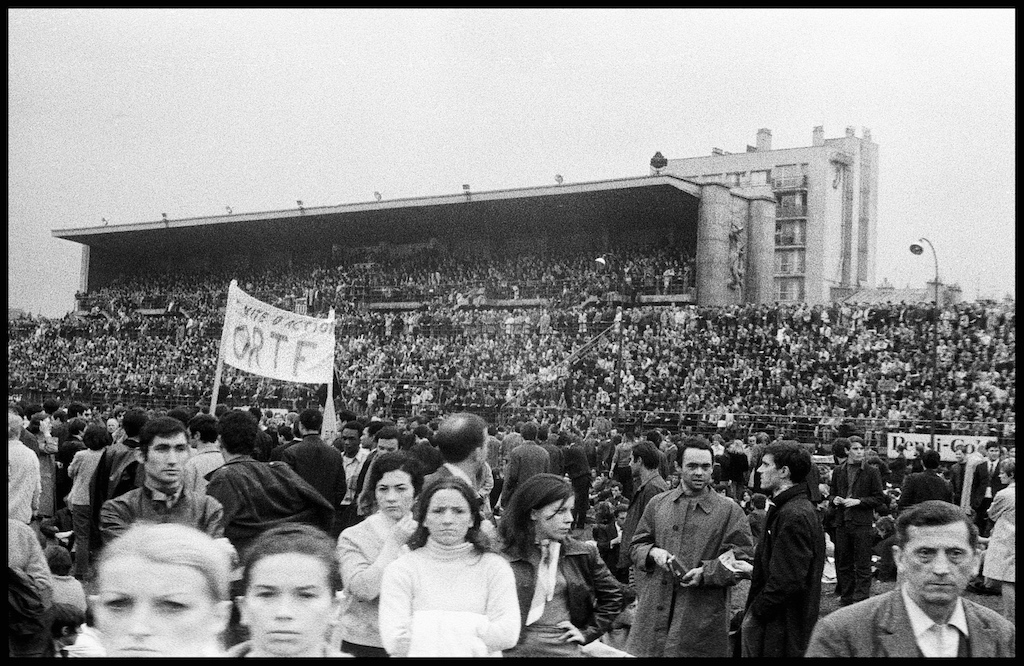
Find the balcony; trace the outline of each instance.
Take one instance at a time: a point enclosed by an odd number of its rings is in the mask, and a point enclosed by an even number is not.
[[[803,218],[807,217],[807,206],[777,206],[776,211],[776,219],[795,218]]]
[[[791,246],[796,247],[805,247],[805,240],[801,237],[789,234],[775,235],[775,247],[787,247]]]
[[[803,189],[807,189],[807,176],[805,175],[798,176],[777,178],[772,178],[772,185],[775,190],[782,190]]]

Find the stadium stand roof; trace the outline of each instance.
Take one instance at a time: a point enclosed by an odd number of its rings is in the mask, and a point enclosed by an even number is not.
[[[326,225],[347,234],[358,229],[362,236],[375,225],[386,222],[389,237],[429,222],[457,223],[466,217],[465,206],[474,209],[473,216],[489,210],[535,205],[539,212],[548,211],[557,218],[569,215],[601,216],[605,212],[627,217],[650,211],[652,190],[672,189],[700,198],[701,187],[691,181],[670,175],[655,175],[578,183],[365,202],[327,206],[154,221],[126,224],[52,230],[53,237],[107,250],[126,250],[142,241],[158,243],[181,241],[200,242],[204,240],[222,242],[235,231],[276,236],[286,229],[288,234],[323,233]]]

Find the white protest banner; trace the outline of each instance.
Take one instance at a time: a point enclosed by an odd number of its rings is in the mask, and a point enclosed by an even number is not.
[[[998,438],[991,436],[957,435],[941,435],[935,434],[935,444],[940,454],[940,461],[955,462],[954,447],[959,444],[965,444],[967,453],[977,450],[984,452],[985,446],[990,442],[995,442]],[[887,442],[888,458],[892,459],[897,457],[897,448],[900,444],[905,446],[905,457],[909,460],[916,459],[917,455],[916,448],[918,444],[924,445],[925,449],[931,448],[931,435],[927,433],[899,433],[888,433]]]
[[[221,359],[228,365],[253,374],[296,383],[332,383],[333,363],[335,348],[335,321],[333,317],[325,320],[301,315],[271,306],[245,294],[233,280],[229,288],[220,352]]]

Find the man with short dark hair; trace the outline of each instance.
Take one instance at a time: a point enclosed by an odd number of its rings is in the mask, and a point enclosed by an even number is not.
[[[893,550],[901,584],[894,590],[838,610],[816,622],[805,656],[824,658],[868,657],[883,658],[943,657],[948,658],[989,657],[1015,658],[1015,627],[996,612],[961,596],[971,578],[978,570],[980,558],[977,528],[958,506],[930,499],[900,514],[896,522],[896,543]]]
[[[709,486],[714,462],[711,446],[706,439],[690,437],[684,440],[679,486],[656,496],[646,506],[629,547],[632,562],[637,568],[637,610],[625,651],[639,657],[727,657],[731,652],[729,644],[728,588],[736,583],[735,575],[722,560],[731,557],[750,559],[754,553],[748,520],[737,503],[714,492]]]
[[[509,454],[505,472],[505,483],[502,490],[500,501],[502,507],[507,506],[512,494],[527,479],[539,473],[545,473],[550,471],[550,455],[537,442],[538,425],[532,421],[524,424],[519,432],[524,442],[512,450]]]
[[[999,466],[1002,460],[1000,445],[995,441],[991,441],[986,446],[986,460],[977,466],[981,471],[981,482],[984,486],[983,495],[975,516],[975,520],[981,537],[988,537],[992,526],[989,524],[988,511],[996,494],[1005,487],[999,479]]]
[[[212,415],[205,413],[200,413],[190,419],[187,425],[189,435],[190,445],[194,447],[194,454],[185,462],[183,474],[183,488],[201,494],[205,494],[207,483],[206,477],[213,471],[223,465],[224,461],[218,444],[217,419]]]
[[[658,469],[661,462],[654,444],[649,441],[638,442],[632,449],[630,465],[633,475],[639,477],[639,482],[630,500],[626,518],[622,526],[622,544],[630,544],[644,510],[650,501],[656,496],[670,488]],[[629,548],[621,548],[617,567],[622,570],[631,566],[631,562]]]
[[[317,409],[305,409],[299,415],[297,425],[302,441],[285,450],[282,456],[283,461],[294,469],[303,479],[317,490],[335,508],[335,517],[329,535],[336,540],[341,530],[341,515],[347,487],[342,454],[321,439],[320,434],[323,422],[323,414]]]
[[[174,523],[188,525],[205,532],[215,539],[224,535],[222,506],[216,499],[183,488],[184,463],[189,459],[189,447],[185,426],[178,420],[171,417],[157,417],[147,422],[140,435],[140,445],[135,453],[145,475],[143,485],[105,502],[100,511],[100,533],[104,545],[125,532],[135,522]]]
[[[136,453],[140,446],[140,434],[149,418],[145,411],[135,408],[125,412],[121,424],[125,437],[124,441],[114,443],[105,448],[94,474],[91,490],[91,509],[93,513],[93,544],[98,550],[102,544],[99,530],[101,508],[105,502],[143,485],[144,477],[144,470]]]
[[[905,478],[898,503],[898,509],[902,512],[910,507],[928,500],[939,500],[953,503],[953,490],[951,484],[938,473],[940,455],[936,450],[928,449],[922,453],[923,472],[911,474]]]
[[[784,440],[770,444],[765,451],[759,469],[762,489],[772,494],[773,507],[768,511],[764,532],[757,545],[752,570],[751,584],[741,630],[743,657],[802,657],[813,627],[818,618],[821,594],[821,579],[826,558],[824,533],[815,508],[809,498],[805,481],[812,464],[810,453],[796,442]],[[748,565],[737,563],[737,568],[744,570]]]
[[[335,448],[341,452],[346,482],[346,493],[341,505],[340,516],[340,525],[341,531],[360,522],[356,502],[358,489],[357,484],[369,452],[360,446],[360,435],[362,428],[358,421],[352,420],[344,424],[334,443]]]
[[[573,529],[583,530],[585,526],[587,513],[589,506],[589,493],[591,478],[591,470],[583,444],[580,443],[564,431],[559,433],[557,443],[562,452],[565,465],[565,475],[568,476],[573,487],[575,499],[573,509],[574,520]]]
[[[874,510],[888,504],[878,469],[866,462],[866,453],[862,443],[855,440],[847,440],[849,445],[847,462],[835,468],[830,485],[830,498],[836,510],[835,517],[836,530],[835,551],[837,578],[837,590],[844,606],[869,598],[872,579],[871,568]]]
[[[246,551],[255,538],[271,527],[290,522],[310,524],[326,532],[330,529],[334,512],[333,508],[318,491],[308,484],[288,465],[278,460],[263,464],[251,457],[257,438],[258,425],[249,413],[229,410],[218,422],[219,441],[225,464],[208,475],[207,495],[219,501],[224,509],[224,533],[243,559]]]

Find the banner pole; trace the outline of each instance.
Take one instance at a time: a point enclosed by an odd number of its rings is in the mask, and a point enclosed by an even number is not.
[[[335,370],[334,364],[336,352],[336,342],[332,348],[330,365],[331,369],[329,377],[327,380],[327,392],[326,403],[324,406],[324,420],[322,437],[329,445],[339,432],[336,413],[334,403],[334,396],[333,389]],[[334,322],[335,318],[335,310],[331,307],[328,319]]]
[[[216,408],[219,389],[220,388],[223,365],[222,353],[219,350],[218,355],[218,359],[216,368],[210,407],[209,412],[210,415],[215,415]]]
[[[210,415],[215,415],[218,395],[222,377],[223,363],[224,344],[227,334],[227,330],[222,331],[221,341],[218,347],[218,353],[211,403],[209,411]],[[226,304],[224,325],[226,329],[227,313],[230,308],[230,299],[234,291],[237,287],[237,280],[233,279],[229,285],[228,296],[228,300]]]

